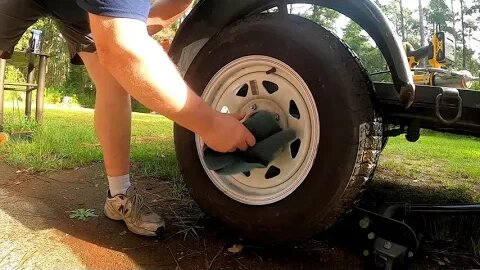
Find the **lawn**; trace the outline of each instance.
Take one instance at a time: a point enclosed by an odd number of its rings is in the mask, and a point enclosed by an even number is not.
[[[478,190],[480,186],[480,139],[425,131],[417,143],[409,143],[401,136],[390,139],[381,159],[374,185],[390,185],[393,180],[409,186],[432,186],[446,190],[453,190],[452,196],[467,196],[479,202]],[[35,133],[31,141],[23,139],[14,139],[0,149],[0,157],[13,165],[36,172],[41,171],[75,168],[101,161],[101,152],[93,130],[93,111],[84,109],[53,108],[46,111],[44,124],[36,128],[34,124],[22,121],[19,112],[6,111],[6,131],[29,129],[34,129]],[[174,152],[173,141],[172,122],[159,115],[134,113],[133,120],[132,156],[135,173],[157,178],[177,180],[181,179]]]
[[[18,112],[7,111],[5,118],[6,122],[5,129],[9,133],[13,131],[22,131],[22,129],[31,129],[35,131],[32,139],[18,138],[13,138],[4,146],[0,148],[0,157],[12,165],[35,172],[42,171],[64,169],[70,169],[87,165],[102,160],[101,150],[94,132],[93,121],[93,110],[77,109],[54,108],[46,110],[44,117],[44,123],[38,127],[31,123],[23,121]],[[133,113],[132,142],[132,159],[135,171],[141,173],[145,176],[152,176],[165,179],[180,179],[173,146],[173,123],[161,115]]]
[[[480,158],[480,138],[454,135],[430,131],[423,131],[420,140],[414,143],[410,143],[402,136],[390,138],[387,146],[381,156],[376,176],[372,184],[373,189],[395,189],[391,197],[403,201],[434,203],[454,202],[475,203],[480,203],[480,166],[478,166]]]
[[[442,180],[453,179],[462,179],[473,184],[480,184],[480,168],[479,164],[480,156],[480,139],[478,138],[453,135],[448,135],[436,132],[425,131],[418,142],[414,143],[407,142],[403,136],[390,139],[387,147],[383,153],[384,159],[383,165],[386,169],[394,171],[396,174],[414,179],[416,179],[423,174]]]

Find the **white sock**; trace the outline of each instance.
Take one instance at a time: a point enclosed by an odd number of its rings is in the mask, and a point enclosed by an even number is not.
[[[107,176],[109,184],[110,195],[113,197],[119,194],[127,195],[126,194],[126,192],[131,185],[130,180],[130,175],[128,174],[126,175],[113,177],[109,176]]]

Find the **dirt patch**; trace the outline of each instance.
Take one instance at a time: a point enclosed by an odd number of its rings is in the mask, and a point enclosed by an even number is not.
[[[0,218],[2,225],[0,229],[0,268],[47,268],[64,269],[68,268],[83,269],[271,269],[314,269],[329,268],[333,265],[341,265],[351,269],[362,267],[363,259],[344,248],[316,240],[311,240],[300,247],[268,248],[251,245],[244,243],[245,247],[240,253],[235,254],[228,252],[228,247],[239,242],[239,238],[218,224],[204,217],[192,225],[195,231],[185,230],[183,223],[190,214],[197,215],[198,209],[192,209],[170,197],[170,183],[159,181],[152,183],[152,179],[135,178],[135,182],[139,190],[145,194],[148,202],[166,218],[169,233],[165,239],[155,239],[137,236],[130,233],[122,222],[114,222],[103,216],[102,209],[107,189],[102,164],[95,165],[80,169],[39,174],[30,174],[0,163]],[[84,222],[68,218],[68,211],[80,208],[93,208],[99,216]]]
[[[34,174],[19,170],[0,163],[0,268],[30,269],[34,268],[59,269],[242,269],[329,269],[333,267],[343,269],[359,269],[364,267],[364,258],[329,237],[320,236],[296,246],[269,248],[242,242],[237,235],[215,222],[203,216],[195,206],[171,197],[171,183],[157,179],[138,177],[134,179],[136,185],[154,209],[163,215],[167,220],[168,235],[163,239],[146,238],[131,234],[122,222],[115,222],[108,219],[103,215],[102,210],[107,188],[102,163],[74,170]],[[380,185],[374,185],[365,195],[369,202],[385,203],[401,199],[396,194],[400,186],[424,197],[437,194],[418,182],[414,182],[409,185],[401,185],[402,178],[387,182],[381,177],[395,177],[380,170],[378,175]],[[418,269],[431,269],[442,268],[441,263],[451,266],[466,265],[472,267],[477,266],[470,256],[460,253],[456,249],[447,253],[437,245],[433,245],[431,251],[419,256]],[[84,222],[68,218],[68,211],[80,208],[93,208],[99,216]],[[238,253],[230,253],[228,248],[241,242],[245,247]]]

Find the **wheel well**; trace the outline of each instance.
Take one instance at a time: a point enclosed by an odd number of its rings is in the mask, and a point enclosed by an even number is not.
[[[193,60],[198,53],[209,40],[227,26],[244,17],[264,11],[276,6],[282,11],[286,4],[298,3],[298,0],[244,0],[240,1],[234,0],[201,0],[194,8],[181,26],[172,44],[170,54],[182,73],[185,74]],[[374,40],[388,63],[396,89],[400,94],[400,98],[405,105],[413,103],[414,88],[413,79],[400,41],[395,32],[391,29],[387,20],[376,4],[370,0],[359,1],[355,0],[306,0],[301,3],[312,4],[333,9],[347,16],[360,25]]]

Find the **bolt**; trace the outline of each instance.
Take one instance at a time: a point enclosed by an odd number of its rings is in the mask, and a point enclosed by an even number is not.
[[[256,104],[252,104],[250,107],[250,109],[254,111],[257,110],[257,105]]]
[[[369,240],[373,240],[375,237],[375,233],[374,232],[370,232],[367,236]]]
[[[390,248],[391,250],[392,245],[390,241],[386,241],[384,244],[383,248],[384,246],[384,248],[389,250]]]
[[[413,258],[414,254],[413,252],[409,251],[408,253],[408,257],[411,258]]]
[[[365,217],[359,221],[359,226],[363,229],[365,229],[369,227],[370,225],[370,219],[367,217]]]
[[[280,120],[280,115],[279,114],[275,114],[275,118],[277,122],[278,121]]]
[[[364,256],[367,257],[371,254],[370,253],[368,250],[364,250],[363,253]]]

